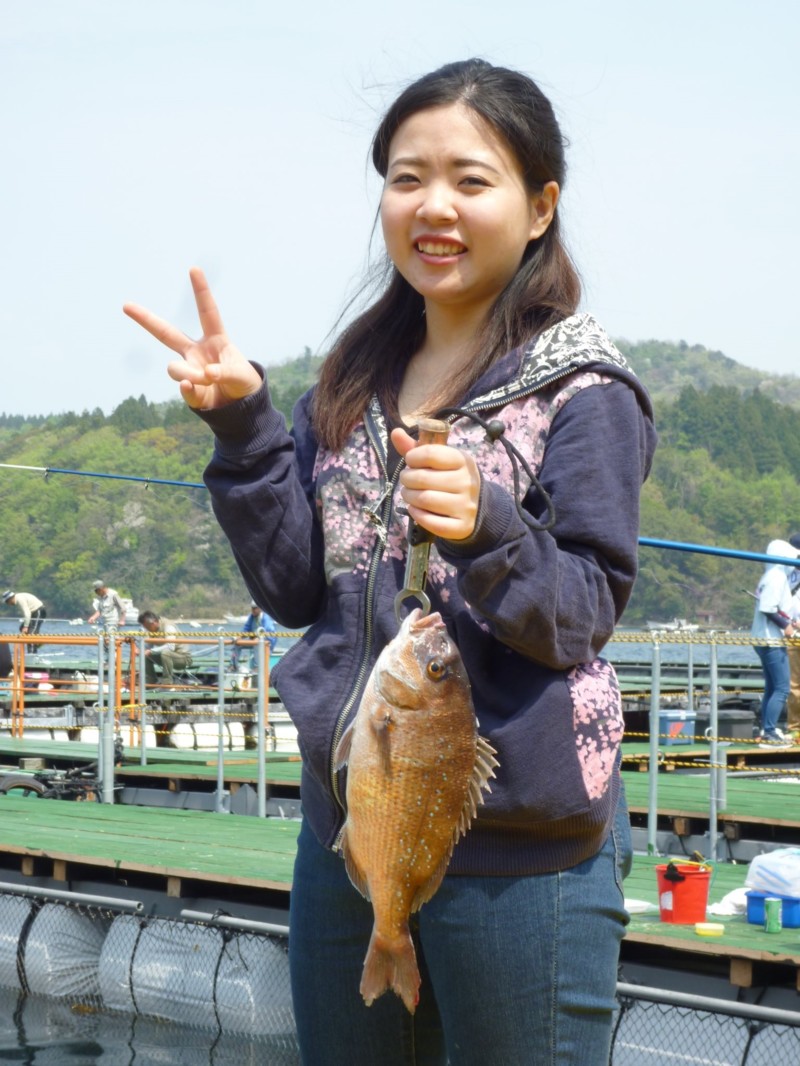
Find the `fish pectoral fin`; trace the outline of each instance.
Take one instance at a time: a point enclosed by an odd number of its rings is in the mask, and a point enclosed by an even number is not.
[[[430,900],[438,890],[442,882],[451,858],[455,842],[459,834],[456,833],[441,861],[428,880],[423,884],[419,886],[415,895],[412,900],[410,909],[411,913],[418,911],[422,905]]]
[[[334,754],[334,771],[338,772],[348,763],[351,749],[355,719],[347,726],[336,747]]]
[[[355,861],[348,846],[347,841],[346,830],[342,842],[342,848],[347,874],[355,888],[369,901],[371,900],[368,883],[366,877]]]

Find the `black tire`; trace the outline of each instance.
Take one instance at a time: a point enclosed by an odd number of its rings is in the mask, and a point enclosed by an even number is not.
[[[19,798],[40,798],[46,795],[48,788],[44,783],[35,779],[16,777],[6,777],[0,781],[0,795],[13,795]]]

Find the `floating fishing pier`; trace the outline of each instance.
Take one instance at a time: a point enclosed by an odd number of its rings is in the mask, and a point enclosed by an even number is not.
[[[235,634],[201,630],[181,628],[180,642],[192,645],[194,666],[168,687],[144,684],[144,650],[159,638],[127,631],[112,639],[51,629],[39,638],[7,636],[15,657],[15,674],[0,690],[0,913],[5,927],[19,921],[19,943],[0,942],[0,999],[42,992],[105,1011],[132,1011],[202,1027],[215,1018],[221,1035],[270,1044],[268,1062],[297,1063],[285,954],[293,861],[299,824],[301,763],[294,730],[269,681],[271,657],[263,633],[252,641],[253,669],[234,671],[227,666]],[[800,1062],[800,926],[771,933],[737,913],[715,919],[725,927],[715,936],[700,935],[692,925],[662,921],[656,868],[669,859],[710,866],[709,904],[712,909],[744,885],[751,859],[783,845],[800,844],[800,746],[776,751],[759,746],[753,730],[763,679],[748,635],[669,623],[643,631],[619,630],[605,652],[616,668],[625,702],[626,733],[621,762],[637,854],[624,888],[632,918],[623,944],[613,1062],[640,1066],[642,1049],[674,1054],[676,1032],[684,1033],[700,1060],[721,1059],[722,1033],[729,1062]],[[43,972],[35,948],[38,921],[52,942],[82,946],[86,957],[65,962],[88,975],[84,983]],[[269,974],[270,992],[246,985],[255,973]],[[236,995],[270,1006],[250,1014]],[[137,971],[137,951],[150,962]],[[39,642],[42,651],[30,655],[25,647]],[[201,953],[200,970],[190,961]]]

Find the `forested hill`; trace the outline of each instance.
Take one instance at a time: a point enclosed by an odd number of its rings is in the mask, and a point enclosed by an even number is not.
[[[202,618],[244,612],[248,596],[225,541],[217,527],[205,489],[50,474],[0,468],[0,580],[3,586],[33,592],[45,600],[51,617],[86,617],[90,610],[92,580],[101,576],[140,607],[153,606],[170,616]],[[651,342],[618,344],[655,399],[660,441],[653,472],[643,491],[641,533],[647,537],[762,551],[770,539],[800,531],[800,377],[769,377],[701,347]],[[107,417],[101,410],[23,418],[10,412],[0,416],[0,463],[200,483],[211,445],[209,430],[179,401],[156,406],[143,397],[126,399]],[[641,548],[641,573],[623,623],[682,617],[727,626],[748,625],[753,605],[745,590],[755,587],[762,566],[689,553]],[[289,416],[295,400],[312,383],[321,361],[306,351],[301,357],[267,370],[275,403]]]

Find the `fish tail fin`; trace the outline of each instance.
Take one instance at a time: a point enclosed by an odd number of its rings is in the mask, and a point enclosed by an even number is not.
[[[414,947],[408,926],[398,938],[390,940],[373,930],[364,964],[360,989],[364,1001],[368,1007],[387,990],[392,989],[403,1001],[409,1012],[413,1014],[419,1000],[419,989],[421,981]]]

